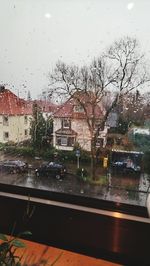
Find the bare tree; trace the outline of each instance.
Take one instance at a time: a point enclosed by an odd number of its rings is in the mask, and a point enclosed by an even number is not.
[[[138,46],[137,39],[127,37],[117,41],[104,53],[99,57],[94,59],[90,65],[79,68],[77,65],[67,65],[64,63],[59,61],[56,66],[52,74],[49,74],[50,84],[50,93],[56,93],[60,96],[67,97],[73,97],[82,107],[85,113],[85,117],[91,136],[91,166],[92,178],[95,178],[95,166],[96,143],[99,132],[104,126],[109,114],[119,102],[123,96],[127,94],[131,91],[138,88],[142,85],[149,81],[149,76],[147,72],[146,65],[144,62],[144,55],[140,53]],[[103,110],[104,98],[107,98],[106,94],[109,90],[111,94],[111,99],[108,99],[102,116],[98,119],[96,115],[97,109],[100,105]],[[89,114],[88,109],[89,105],[92,111]],[[84,98],[80,96],[84,94]]]
[[[128,126],[128,127],[133,125],[142,126],[144,125],[146,110],[147,112],[147,105],[144,98],[144,94],[140,94],[138,90],[135,92],[129,92],[126,96],[125,94],[121,101],[120,101],[118,105],[120,111],[119,116]]]

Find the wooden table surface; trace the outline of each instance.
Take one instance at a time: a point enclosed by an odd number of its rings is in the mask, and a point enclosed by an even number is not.
[[[121,264],[117,264],[103,260],[94,258],[64,250],[44,245],[24,240],[23,241],[26,245],[26,249],[19,249],[17,253],[17,255],[23,255],[22,259],[21,261],[23,266],[41,266],[52,265],[57,260],[55,264],[54,265],[57,266],[116,266]]]

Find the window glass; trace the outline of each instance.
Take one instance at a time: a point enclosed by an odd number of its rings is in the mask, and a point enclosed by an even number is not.
[[[84,110],[82,106],[81,105],[78,105],[74,106],[74,111],[77,112],[84,112]]]
[[[23,173],[24,179],[15,174],[11,176],[0,170],[0,182],[34,187],[45,190],[49,190],[90,197],[121,203],[131,204],[137,206],[145,206],[150,186],[150,55],[149,15],[150,1],[142,0],[132,2],[115,0],[84,0],[76,1],[58,0],[54,1],[42,0],[7,0],[1,1],[0,16],[0,34],[1,38],[0,71],[0,160],[20,160],[29,164],[28,172]],[[66,169],[67,174],[61,170],[62,177],[59,181],[55,178],[47,178],[46,167],[46,162],[57,162],[61,169]],[[36,168],[44,167],[44,176],[47,181],[39,178],[35,186]]]
[[[28,130],[25,129],[25,136],[29,135],[28,134]]]
[[[8,132],[4,132],[4,141],[9,140],[9,133]]]
[[[61,137],[61,145],[67,145],[67,137]]]
[[[63,128],[70,128],[71,124],[71,123],[70,119],[64,119],[63,118],[62,123]]]
[[[24,118],[24,122],[26,125],[28,121],[28,117],[26,115]]]
[[[3,116],[3,125],[8,126],[9,124],[8,116]]]

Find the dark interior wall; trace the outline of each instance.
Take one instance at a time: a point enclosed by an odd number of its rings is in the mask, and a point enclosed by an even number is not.
[[[24,230],[28,230],[32,232],[31,240],[38,242],[81,253],[96,257],[103,258],[127,265],[149,265],[149,247],[148,243],[150,238],[150,224],[148,223],[134,221],[112,217],[110,216],[87,212],[63,207],[48,205],[43,203],[33,202],[29,200],[24,200],[4,196],[0,196],[0,232],[10,234],[12,233],[16,235]]]

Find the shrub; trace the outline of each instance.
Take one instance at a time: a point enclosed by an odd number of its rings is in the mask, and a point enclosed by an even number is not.
[[[84,168],[79,168],[78,170],[77,168],[76,174],[80,180],[86,181],[88,176],[88,173],[86,169]]]
[[[31,147],[16,147],[16,149],[17,153],[18,153],[23,156],[32,156],[32,158],[35,154],[35,152],[33,148]]]
[[[39,153],[40,157],[41,157],[46,160],[52,160],[53,161],[56,156],[56,151],[53,147],[49,147],[51,148],[44,150]]]
[[[66,161],[73,162],[76,160],[76,156],[75,151],[69,151],[57,150],[58,155],[58,159],[62,161]]]
[[[12,146],[5,146],[4,150],[6,154],[7,153],[14,155],[27,156],[32,156],[32,158],[35,154],[35,152],[33,148],[32,147],[28,147]]]
[[[0,234],[0,240],[2,240],[2,243],[0,245],[0,265],[8,265],[17,266],[21,266],[21,260],[23,258],[16,255],[16,250],[20,248],[25,248],[26,246],[24,242],[17,237],[8,237],[3,234]],[[31,235],[31,232],[27,231],[22,233],[21,232],[20,236],[25,235]]]
[[[81,149],[81,154],[80,158],[81,162],[88,163],[89,163],[91,159],[90,154],[88,151],[82,150]]]

